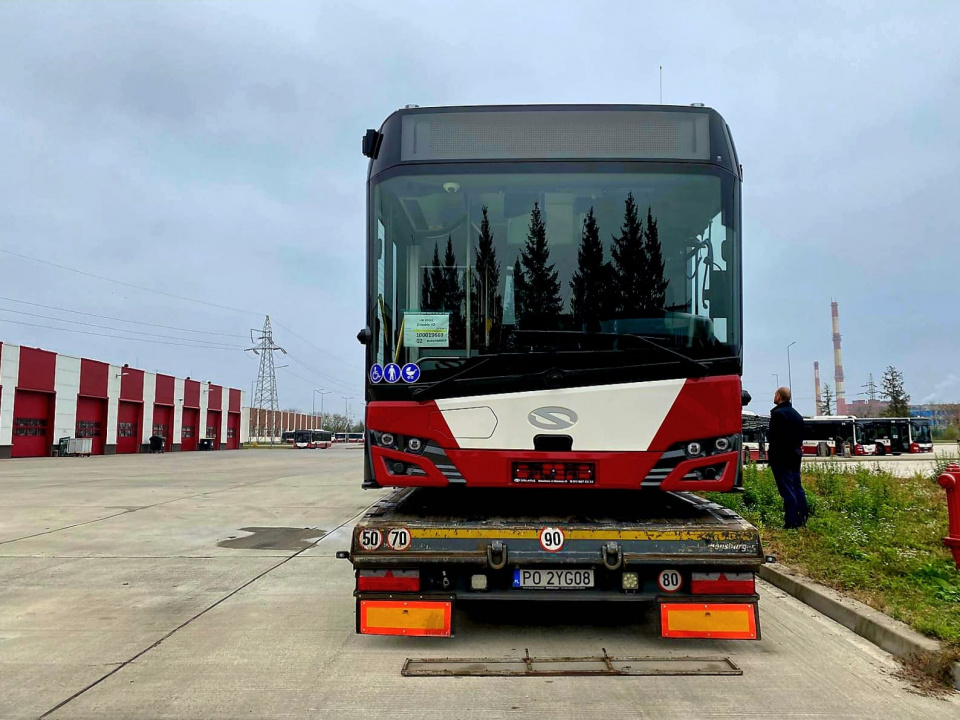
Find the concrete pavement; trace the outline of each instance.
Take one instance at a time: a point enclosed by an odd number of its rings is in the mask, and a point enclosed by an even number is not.
[[[351,521],[379,495],[360,490],[360,451],[351,447],[322,451],[255,451],[98,458],[0,461],[0,718],[146,718],[553,717],[853,717],[954,718],[960,716],[958,695],[945,700],[921,696],[893,675],[899,666],[889,655],[773,587],[761,583],[762,642],[661,641],[651,618],[632,607],[483,607],[457,613],[457,636],[450,640],[355,636],[351,567],[332,556],[348,545]],[[402,678],[399,673],[406,657],[501,657],[529,653],[542,656],[599,654],[603,647],[612,655],[728,655],[745,671],[742,677],[584,678]]]

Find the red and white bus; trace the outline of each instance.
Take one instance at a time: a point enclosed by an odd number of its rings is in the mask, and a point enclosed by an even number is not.
[[[878,455],[910,453],[930,453],[934,451],[931,432],[931,421],[926,418],[902,418],[865,418],[860,421],[872,434],[875,439]]]
[[[871,429],[854,416],[817,416],[804,419],[804,428],[803,451],[805,455],[813,455],[824,457],[845,455],[847,451],[854,456],[867,456],[876,454],[877,446],[874,441]]]
[[[741,169],[727,124],[717,112],[705,107],[557,105],[420,108],[400,109],[363,139],[368,158],[367,325],[357,337],[367,347],[365,487],[399,486],[544,487],[731,491],[740,484],[742,387]]]

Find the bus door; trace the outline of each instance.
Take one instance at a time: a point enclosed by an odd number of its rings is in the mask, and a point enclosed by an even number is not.
[[[900,421],[894,421],[890,423],[890,433],[891,451],[895,454],[905,453],[909,452],[909,431],[908,422]]]

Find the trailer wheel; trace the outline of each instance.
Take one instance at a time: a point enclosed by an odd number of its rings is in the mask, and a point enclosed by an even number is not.
[[[830,451],[829,447],[826,442],[819,442],[817,449],[817,455],[820,457],[827,457],[830,455]]]
[[[884,456],[886,454],[886,450],[884,445],[880,442],[876,443],[876,455],[880,456]]]

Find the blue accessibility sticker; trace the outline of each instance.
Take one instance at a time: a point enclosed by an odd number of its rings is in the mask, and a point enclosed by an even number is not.
[[[408,383],[414,383],[420,378],[420,369],[415,363],[406,363],[401,370],[401,375],[403,380]]]
[[[376,383],[380,383],[383,379],[383,369],[381,365],[377,363],[370,368],[369,375],[371,382]]]
[[[384,377],[388,383],[396,383],[400,378],[401,371],[399,366],[395,363],[389,363],[384,368]]]

